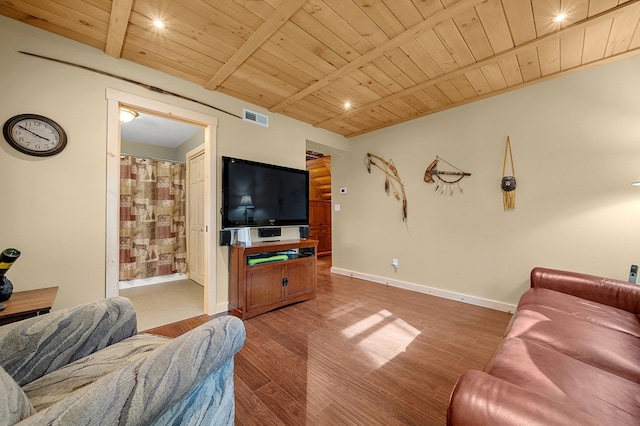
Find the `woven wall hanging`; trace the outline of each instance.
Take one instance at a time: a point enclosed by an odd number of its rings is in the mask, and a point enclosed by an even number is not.
[[[501,183],[501,187],[503,192],[503,200],[504,210],[507,211],[514,210],[516,203],[516,192],[515,194],[516,184],[515,172],[509,135],[507,138],[505,149],[503,165],[503,175]],[[510,157],[511,175],[507,175],[507,157]]]

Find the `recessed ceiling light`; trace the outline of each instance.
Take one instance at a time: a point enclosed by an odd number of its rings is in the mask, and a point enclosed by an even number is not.
[[[351,108],[351,105],[349,101],[345,102],[343,106],[345,110],[347,110]]]
[[[553,20],[555,22],[560,22],[564,21],[567,17],[566,13],[561,13],[557,15],[556,15]]]
[[[155,19],[153,22],[154,26],[157,28],[161,29],[165,27],[165,23],[161,20],[159,19]]]

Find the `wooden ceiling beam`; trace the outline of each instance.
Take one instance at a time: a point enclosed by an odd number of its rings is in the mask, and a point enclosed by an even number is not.
[[[632,9],[640,4],[640,0],[632,0],[613,8],[561,29],[500,53],[423,82],[388,96],[373,101],[342,114],[315,124],[313,126],[323,128],[333,123],[344,119],[350,116],[384,104],[411,94],[442,83],[451,79],[469,72],[497,62],[503,59],[540,46],[554,39],[558,39],[570,32],[583,30],[587,27],[603,21],[609,20],[624,13],[629,13]],[[469,100],[471,101],[493,95],[498,92],[493,92],[483,96]],[[541,81],[539,78],[531,82]],[[512,86],[506,89],[512,90]],[[457,107],[460,103],[454,103]],[[438,109],[433,112],[442,110]]]
[[[260,26],[247,40],[229,59],[204,86],[206,89],[215,90],[231,75],[257,50],[277,31],[288,21],[290,17],[298,11],[308,0],[289,0],[282,3]]]
[[[110,56],[117,58],[120,58],[124,44],[124,40],[129,19],[131,13],[133,0],[113,0],[112,5],[105,49],[105,53]]]
[[[296,93],[290,97],[269,109],[273,112],[281,112],[289,106],[310,95],[337,80],[347,75],[375,59],[413,39],[420,34],[433,28],[439,23],[453,18],[459,14],[487,0],[462,0],[457,3],[429,17],[384,43],[374,48],[342,67],[327,75],[315,83]]]

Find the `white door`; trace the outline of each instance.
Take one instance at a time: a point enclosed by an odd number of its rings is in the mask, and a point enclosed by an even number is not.
[[[205,274],[204,267],[205,216],[204,202],[205,200],[205,172],[204,151],[195,156],[188,158],[189,181],[188,194],[189,205],[188,205],[189,241],[188,252],[189,278],[203,286]]]

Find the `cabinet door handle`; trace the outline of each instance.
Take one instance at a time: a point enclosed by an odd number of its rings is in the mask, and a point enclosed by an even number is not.
[[[284,277],[286,278],[282,278],[282,286],[287,286],[288,284],[288,278]]]

